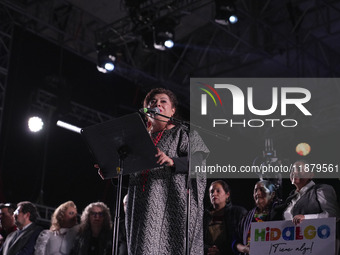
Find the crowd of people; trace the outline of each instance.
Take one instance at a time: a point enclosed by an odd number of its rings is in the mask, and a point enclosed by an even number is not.
[[[334,217],[339,221],[340,211],[335,191],[330,185],[314,183],[312,174],[301,171],[306,163],[305,161],[297,161],[290,176],[291,183],[296,187],[285,201],[279,198],[277,187],[269,180],[261,180],[255,183],[253,194],[255,207],[249,211],[242,207],[232,204],[230,187],[225,180],[216,180],[209,185],[210,208],[203,205],[206,188],[206,176],[199,174],[190,179],[192,188],[187,190],[189,146],[191,159],[203,166],[210,152],[196,131],[189,135],[187,128],[172,121],[177,113],[177,98],[171,91],[161,88],[150,90],[144,99],[143,108],[158,108],[161,115],[146,114],[146,127],[157,149],[156,159],[160,167],[130,174],[128,192],[123,201],[125,214],[125,219],[120,219],[119,238],[119,255],[165,254],[178,255],[185,253],[185,248],[189,245],[191,254],[200,255],[249,254],[251,239],[251,224],[255,222],[289,220],[298,226],[303,220]],[[77,207],[74,202],[68,201],[60,205],[52,215],[50,229],[43,230],[37,223],[38,213],[34,204],[26,201],[16,204],[9,203],[0,205],[1,232],[0,255],[105,255],[112,254],[112,224],[110,211],[107,205],[102,202],[95,202],[88,205],[83,211],[78,225]],[[187,208],[190,209],[190,224],[186,225]],[[187,205],[188,192],[190,192],[190,205]],[[190,240],[186,240],[188,231]]]
[[[80,225],[78,221],[77,207],[73,201],[68,201],[60,205],[54,212],[51,219],[51,225],[49,229],[44,229],[37,224],[39,214],[35,205],[27,201],[17,203],[17,206],[9,203],[0,205],[1,234],[2,240],[0,250],[0,255],[101,255],[107,255],[112,254],[112,233],[111,214],[109,208],[102,202],[95,202],[88,205],[84,210],[81,216]],[[120,249],[119,255],[123,255],[127,254],[127,249]],[[124,247],[124,239],[120,245]]]

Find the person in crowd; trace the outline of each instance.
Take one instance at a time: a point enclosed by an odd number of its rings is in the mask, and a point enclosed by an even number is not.
[[[170,90],[159,88],[154,88],[144,98],[143,108],[158,108],[160,113],[166,117],[153,114],[147,114],[147,129],[158,151],[155,157],[160,167],[139,172],[130,175],[129,181],[126,224],[128,252],[132,255],[147,254],[183,254],[185,250],[186,227],[186,203],[187,192],[186,188],[188,168],[189,132],[182,126],[170,121],[167,117],[176,117],[177,109],[177,98]],[[206,183],[206,176],[198,176],[192,178],[190,223],[189,229],[190,237],[189,244],[191,254],[201,255],[204,251],[203,234],[203,201]],[[202,165],[209,151],[196,131],[190,135],[190,147],[193,158]]]
[[[224,180],[218,180],[211,183],[209,190],[209,195],[212,206],[211,210],[206,210],[204,217],[204,232],[205,254],[212,255],[233,254],[232,247],[232,242],[235,236],[234,232],[237,228],[242,218],[246,215],[247,211],[245,208],[232,205],[229,185]]]
[[[313,172],[304,170],[307,164],[308,166],[308,161],[300,160],[294,163],[293,171],[291,172],[290,177],[291,182],[296,188],[290,194],[285,203],[285,208],[283,214],[283,218],[286,220],[290,220],[296,225],[300,224],[303,220],[310,219],[326,218],[331,217],[336,217],[337,225],[337,241],[336,254],[338,254],[340,245],[339,228],[340,209],[337,200],[337,196],[335,190],[331,185],[323,184],[316,184],[312,179],[314,176]]]
[[[10,203],[0,204],[0,213],[1,233],[2,239],[0,242],[0,247],[1,247],[7,236],[11,233],[17,230],[17,226],[15,224],[14,215],[13,217],[14,212],[17,207],[15,204]]]
[[[276,194],[276,188],[274,184],[267,180],[261,180],[256,183],[254,189],[253,196],[256,206],[251,210],[247,214],[241,221],[239,227],[238,234],[232,245],[233,249],[236,254],[241,253],[245,254],[249,254],[250,236],[251,229],[250,228],[252,222],[260,222],[267,221],[276,220],[276,214],[274,211],[275,206],[279,203]]]
[[[36,222],[39,216],[37,209],[33,203],[26,201],[18,203],[16,211],[14,213],[15,223],[18,229],[7,236],[0,253],[2,255],[34,255],[34,247],[37,239],[39,235],[42,230],[42,227],[38,226]]]
[[[81,221],[78,234],[75,240],[74,245],[71,252],[72,255],[107,255],[112,254],[112,225],[110,211],[106,204],[102,202],[96,202],[88,205],[84,210],[81,216]]]
[[[332,186],[325,184],[316,184],[312,179],[314,175],[311,171],[305,171],[306,161],[300,160],[294,163],[293,171],[291,172],[290,177],[291,183],[297,188],[292,191],[286,201],[286,207],[283,214],[284,220],[292,220],[295,225],[300,223],[306,219],[312,219],[332,217],[340,218],[340,212],[335,191]]]
[[[41,232],[37,240],[35,247],[35,255],[66,255],[70,254],[77,232],[78,228],[77,221],[77,208],[73,201],[69,201],[62,204],[56,209],[52,215],[51,222],[51,226],[49,230],[45,230]]]

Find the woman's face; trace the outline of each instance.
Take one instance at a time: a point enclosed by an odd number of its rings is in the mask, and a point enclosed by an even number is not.
[[[230,195],[229,191],[228,193],[225,192],[221,184],[219,183],[215,183],[210,186],[209,190],[211,205],[212,203],[213,207],[223,208],[226,204],[227,199],[228,199]]]
[[[175,112],[175,108],[173,108],[172,103],[168,95],[164,94],[156,94],[150,101],[148,104],[148,108],[156,108],[156,107],[160,110],[160,114],[170,117],[172,117],[173,116]],[[162,119],[163,120],[161,117],[157,117],[158,119]],[[169,120],[164,118],[166,122],[167,120]]]
[[[274,194],[274,192],[270,193],[272,192],[262,183],[257,183],[254,188],[254,192],[253,195],[256,206],[260,208],[261,209],[263,209],[268,206],[272,199]]]
[[[71,207],[68,207],[63,218],[62,225],[63,228],[70,228],[77,224],[77,209],[73,207],[69,206]]]
[[[290,174],[290,179],[292,184],[294,185],[299,189],[300,189],[306,185],[313,176],[314,175],[310,172],[305,171],[305,164],[303,163],[298,162],[294,164],[293,170]]]
[[[104,220],[104,213],[102,208],[97,206],[94,206],[90,212],[90,223],[92,227],[96,226],[98,227],[102,227]]]

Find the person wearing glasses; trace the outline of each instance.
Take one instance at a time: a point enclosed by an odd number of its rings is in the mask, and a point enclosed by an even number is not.
[[[51,226],[49,230],[45,230],[41,232],[37,240],[35,247],[35,255],[66,255],[70,254],[71,249],[77,233],[78,228],[77,221],[77,208],[73,201],[67,201],[59,206],[54,212],[51,219]]]
[[[4,243],[0,252],[1,255],[18,255],[16,254],[25,255],[34,255],[34,247],[37,239],[39,235],[42,230],[42,227],[38,226],[36,222],[39,216],[38,211],[33,203],[25,201],[18,203],[16,211],[14,213],[15,223],[18,229],[7,236],[6,240]]]
[[[108,207],[102,202],[96,202],[88,205],[84,210],[81,216],[81,221],[78,233],[71,252],[72,255],[108,255],[112,253],[112,225],[110,212]]]
[[[1,248],[4,241],[5,241],[7,236],[11,233],[17,230],[17,226],[15,224],[14,218],[13,214],[17,207],[16,204],[8,203],[4,204],[0,204],[0,213],[1,233],[2,239],[0,242],[0,246]]]

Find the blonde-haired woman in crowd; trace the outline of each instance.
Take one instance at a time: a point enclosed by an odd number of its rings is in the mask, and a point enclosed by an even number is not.
[[[76,206],[73,201],[69,201],[60,205],[54,212],[51,219],[51,226],[49,230],[42,231],[37,240],[35,247],[35,255],[66,255],[70,254],[78,229],[77,224],[77,210]]]

